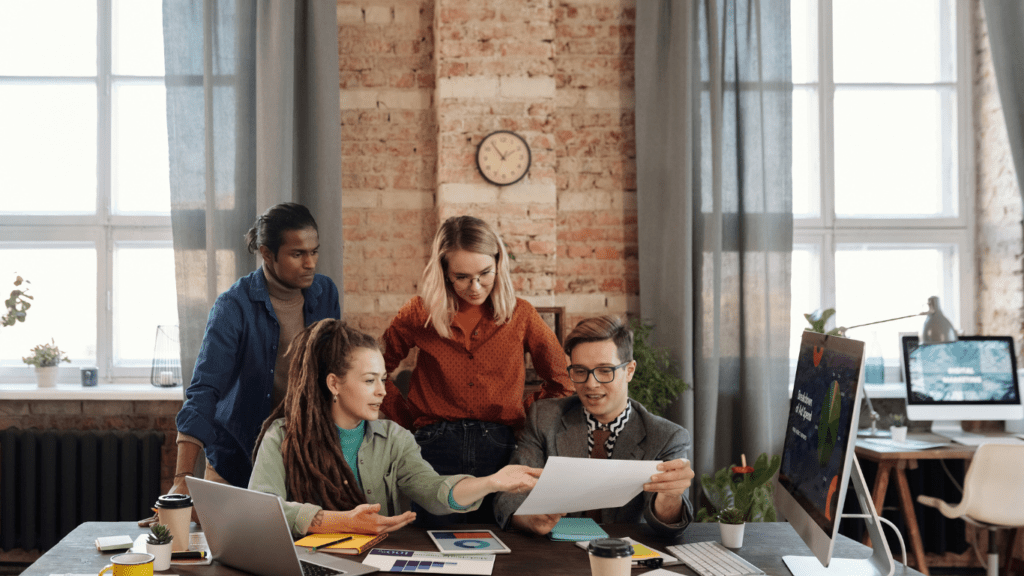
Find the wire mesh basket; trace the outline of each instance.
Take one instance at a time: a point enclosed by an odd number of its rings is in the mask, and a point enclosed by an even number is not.
[[[170,387],[177,386],[182,384],[180,357],[179,329],[177,325],[157,325],[150,384],[160,387]]]

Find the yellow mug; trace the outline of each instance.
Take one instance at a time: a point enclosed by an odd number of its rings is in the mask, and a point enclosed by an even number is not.
[[[111,564],[107,566],[100,571],[98,576],[101,576],[108,571],[112,571],[113,576],[153,576],[154,572],[154,555],[147,553],[123,553],[111,557]]]

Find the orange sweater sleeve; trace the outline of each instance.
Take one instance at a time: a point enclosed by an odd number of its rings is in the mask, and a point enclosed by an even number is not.
[[[545,381],[540,390],[524,399],[524,409],[528,409],[531,403],[537,399],[566,397],[574,394],[574,389],[568,377],[566,356],[554,333],[531,305],[524,340],[524,347],[531,355],[534,368],[539,377]],[[523,305],[524,301],[518,304]]]
[[[391,324],[381,337],[386,373],[390,374],[408,354],[415,345],[412,335],[412,331],[415,327],[418,296],[404,305],[393,320]],[[386,394],[381,409],[385,417],[397,423],[403,427],[411,430],[415,419],[408,403],[398,388],[391,380],[389,376],[385,384],[386,388]]]

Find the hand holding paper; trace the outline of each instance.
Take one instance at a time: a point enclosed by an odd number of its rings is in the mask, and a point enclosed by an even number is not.
[[[645,485],[651,481],[651,477],[659,473],[657,461],[609,460],[552,456],[548,458],[542,475],[530,494],[514,514],[519,515],[557,514],[623,506],[643,490]]]

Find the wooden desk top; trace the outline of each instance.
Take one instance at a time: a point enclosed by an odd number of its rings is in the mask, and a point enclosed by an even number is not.
[[[501,532],[500,537],[513,550],[512,554],[500,556],[495,561],[493,576],[522,576],[540,574],[559,576],[591,576],[589,560],[585,551],[568,542],[553,542],[545,538],[514,532]],[[133,522],[87,522],[79,526],[54,547],[23,572],[23,576],[48,576],[52,574],[97,574],[108,562],[111,555],[97,552],[93,543],[97,537],[127,534],[133,538],[144,532]],[[811,556],[810,551],[788,523],[754,523],[746,525],[744,545],[737,553],[770,575],[791,576],[782,559],[784,555]],[[718,525],[693,523],[678,540],[659,538],[639,525],[607,525],[602,527],[613,537],[629,536],[657,549],[669,544],[719,540]],[[431,551],[437,551],[422,529],[407,527],[390,535],[379,547]],[[186,576],[236,576],[244,573],[216,563],[210,566],[188,566],[174,565],[165,573]],[[870,554],[866,547],[846,537],[840,537],[835,546],[835,556],[845,558],[867,558]],[[682,564],[666,567],[669,571],[684,574],[694,574]],[[914,570],[897,568],[897,574],[916,575],[921,573]],[[468,529],[475,528],[495,529],[495,526],[463,526]]]

